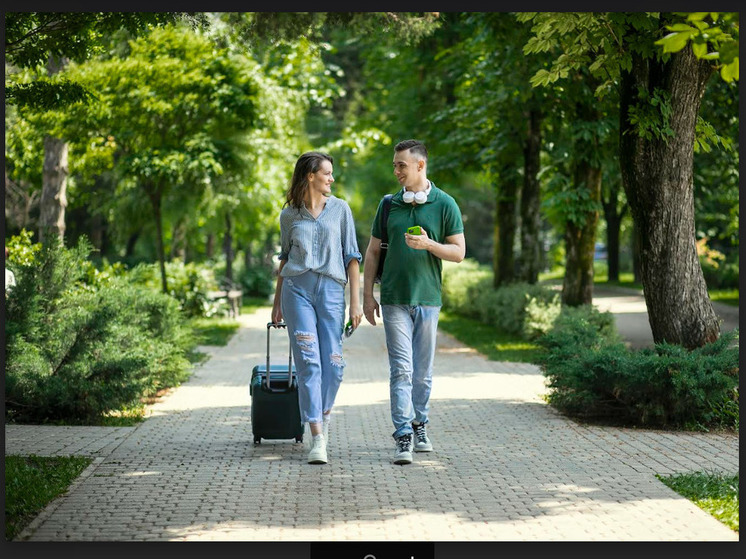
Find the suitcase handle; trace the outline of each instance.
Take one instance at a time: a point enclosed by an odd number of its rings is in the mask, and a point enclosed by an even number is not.
[[[271,391],[270,384],[270,328],[287,328],[286,324],[282,322],[277,323],[273,322],[267,322],[267,345],[266,366],[265,385],[266,389]],[[289,351],[288,380],[288,388],[292,387],[292,345]]]

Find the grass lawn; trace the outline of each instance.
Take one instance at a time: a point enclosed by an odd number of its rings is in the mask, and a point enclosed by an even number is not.
[[[696,472],[688,474],[682,474],[671,476],[655,476],[666,485],[704,510],[733,530],[739,533],[739,474],[731,476],[717,473]]]
[[[18,535],[52,500],[66,492],[71,483],[77,478],[92,461],[91,458],[78,456],[60,457],[17,456],[5,455],[5,537],[7,542]]]
[[[204,318],[200,317],[189,320],[189,324],[194,334],[195,339],[198,345],[219,346],[224,346],[239,328],[239,324],[235,319],[228,317],[216,317]]]
[[[189,321],[197,345],[216,346],[225,346],[231,338],[238,331],[239,325],[237,320],[229,317],[222,316],[218,317],[201,318],[194,318]],[[244,298],[241,310],[241,314],[251,314],[260,308],[269,306],[268,298]],[[203,361],[207,358],[206,354],[194,350],[187,356],[192,363],[199,363]]]
[[[721,289],[719,290],[710,290],[709,293],[711,300],[737,307],[739,306],[739,289]]]
[[[521,362],[534,363],[538,354],[539,347],[516,336],[497,332],[495,328],[473,319],[467,318],[445,311],[441,311],[438,325],[441,329],[450,334],[460,341],[488,357],[488,359],[496,361]]]

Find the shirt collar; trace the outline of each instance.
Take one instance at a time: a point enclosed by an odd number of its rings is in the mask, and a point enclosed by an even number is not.
[[[335,198],[334,195],[330,195],[327,199],[327,201],[324,207],[321,212],[320,211],[319,217],[323,214],[327,207],[332,201],[333,198]],[[305,201],[301,201],[301,209],[305,210],[310,218],[312,216],[309,211],[305,204]]]

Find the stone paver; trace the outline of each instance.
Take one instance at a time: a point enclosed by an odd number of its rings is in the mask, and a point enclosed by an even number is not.
[[[654,475],[704,470],[737,473],[740,464],[738,435],[683,433],[580,425],[558,414],[544,402],[545,384],[539,369],[533,365],[492,362],[446,335],[439,334],[429,430],[436,452],[416,455],[413,465],[394,466],[388,396],[388,374],[383,327],[364,323],[345,344],[346,373],[333,414],[328,466],[307,465],[305,446],[288,441],[267,441],[253,445],[248,387],[251,367],[265,360],[267,309],[240,317],[242,327],[226,347],[211,349],[212,357],[189,381],[152,406],[149,419],[135,428],[98,428],[6,426],[6,454],[88,454],[96,459],[66,495],[51,503],[17,539],[35,541],[441,541],[737,541],[739,535],[658,481]],[[286,359],[285,331],[273,331],[273,362]]]

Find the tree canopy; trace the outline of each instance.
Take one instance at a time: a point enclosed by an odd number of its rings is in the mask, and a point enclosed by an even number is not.
[[[47,136],[69,143],[68,236],[92,235],[103,257],[126,262],[180,260],[218,261],[227,268],[239,252],[247,265],[271,267],[277,241],[277,219],[294,162],[303,151],[317,149],[334,155],[335,194],[348,200],[355,216],[359,243],[364,245],[379,197],[398,188],[391,171],[392,144],[413,137],[424,140],[430,151],[429,176],[457,199],[464,213],[468,256],[492,266],[497,282],[537,281],[538,273],[558,264],[589,286],[594,267],[593,246],[603,233],[625,271],[640,255],[648,264],[643,279],[646,294],[679,292],[673,283],[697,275],[696,243],[706,240],[737,268],[738,224],[738,13],[658,12],[211,12],[199,13],[19,12],[6,15],[6,225],[13,233],[38,221]],[[683,212],[669,218],[688,225],[679,235],[665,234],[676,256],[642,243],[642,253],[635,248],[632,227],[642,226],[643,240],[660,237],[652,225],[666,208]],[[694,294],[688,315],[707,315],[703,284],[688,286]],[[713,333],[709,319],[684,329]],[[652,190],[672,193],[665,204],[651,196]],[[674,181],[665,169],[689,169]],[[663,298],[649,306],[676,306]],[[686,252],[686,269],[674,264]],[[51,74],[48,65],[67,60]],[[576,304],[590,295],[581,289]],[[631,154],[648,154],[644,162]]]

